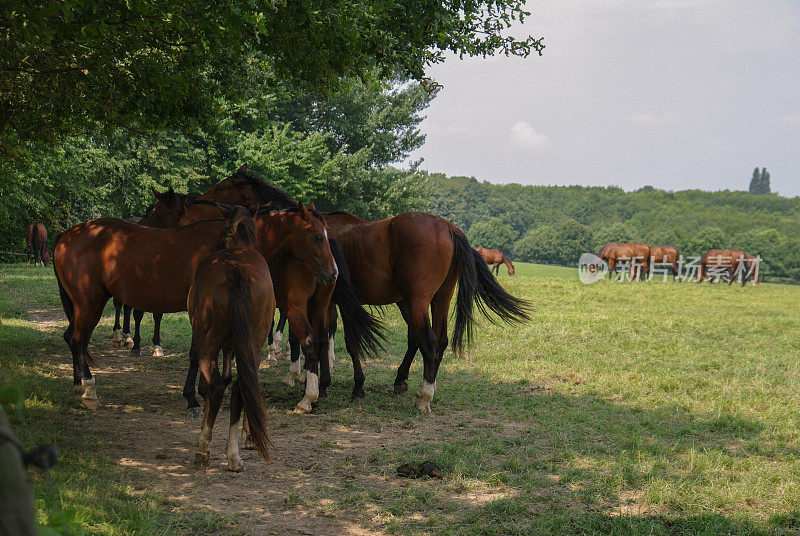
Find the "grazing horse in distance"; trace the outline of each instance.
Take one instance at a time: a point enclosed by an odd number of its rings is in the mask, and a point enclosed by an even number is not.
[[[100,318],[105,304],[112,295],[138,310],[162,313],[186,311],[188,294],[198,263],[208,255],[227,220],[207,220],[171,229],[157,229],[133,224],[112,218],[104,218],[79,224],[61,235],[54,249],[54,266],[62,303],[70,325],[63,335],[72,352],[75,390],[83,393],[84,404],[93,409],[98,406],[94,379],[89,368],[93,360],[88,351],[90,337]],[[294,255],[325,285],[336,280],[337,270],[322,223],[301,205],[295,210],[272,210],[255,216],[257,231],[257,249],[267,260],[284,253]]]
[[[650,263],[655,263],[670,264],[673,274],[673,282],[678,275],[678,260],[679,256],[677,248],[673,246],[666,245],[664,246],[655,246],[650,248]]]
[[[515,276],[515,269],[511,260],[505,253],[498,249],[488,249],[481,247],[476,247],[475,249],[482,257],[487,264],[488,265],[492,265],[492,270],[495,275],[499,275],[499,268],[502,263],[506,265],[509,276]]]
[[[701,259],[696,282],[700,284],[703,280],[718,281],[725,276],[728,278],[728,285],[732,284],[737,268],[742,264],[746,269],[747,257],[743,251],[736,249],[710,249]],[[744,286],[746,277],[742,277],[742,286]],[[709,275],[709,271],[713,272]]]
[[[371,305],[397,304],[408,326],[408,348],[395,380],[395,393],[406,392],[410,365],[419,348],[424,363],[423,386],[413,399],[418,409],[428,412],[434,395],[438,370],[448,344],[447,319],[453,294],[458,283],[455,326],[452,341],[456,352],[463,350],[465,338],[470,343],[475,324],[474,305],[485,315],[492,311],[505,321],[528,321],[529,302],[512,296],[501,287],[489,270],[481,255],[471,247],[464,233],[447,220],[426,213],[412,212],[377,221],[367,221],[345,212],[335,212],[324,215],[332,235],[341,245],[347,259],[353,283],[361,295],[363,303]],[[363,396],[364,377],[359,363],[354,362],[354,396]]]
[[[36,221],[28,225],[26,233],[27,251],[27,261],[26,266],[30,265],[31,256],[34,260],[34,266],[40,264],[43,266],[48,266],[50,262],[50,258],[47,233],[44,223]]]
[[[256,236],[255,224],[247,209],[241,207],[232,212],[216,246],[198,265],[189,292],[187,306],[192,329],[192,342],[199,368],[205,381],[204,396],[204,416],[194,466],[199,469],[210,468],[209,446],[213,428],[231,373],[231,361],[235,358],[238,375],[231,389],[230,422],[226,453],[229,471],[240,472],[243,467],[239,451],[239,421],[244,408],[249,428],[248,438],[262,457],[269,462],[267,426],[267,416],[259,387],[258,373],[261,349],[271,328],[275,309],[275,300],[269,268],[264,258],[254,247]],[[218,361],[221,350],[223,354],[223,374],[219,372]]]
[[[645,244],[639,243],[620,243],[613,242],[606,244],[597,256],[606,261],[609,267],[610,280],[616,271],[617,264],[621,262],[632,262],[630,270],[632,279],[644,278],[648,272],[649,274],[650,247]],[[634,261],[641,263],[636,266],[637,274],[634,274]]]

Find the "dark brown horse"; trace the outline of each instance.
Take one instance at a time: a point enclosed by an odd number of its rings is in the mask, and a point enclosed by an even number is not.
[[[476,247],[475,249],[481,256],[487,264],[492,266],[492,270],[495,275],[499,275],[499,268],[502,263],[506,265],[509,276],[515,276],[515,270],[511,260],[505,253],[498,249],[488,249],[481,247]]]
[[[488,316],[489,309],[505,321],[520,321],[528,319],[529,303],[507,293],[494,278],[480,254],[472,248],[463,232],[444,219],[425,213],[413,212],[378,221],[365,221],[349,213],[338,212],[325,215],[331,235],[341,244],[348,262],[352,280],[364,303],[372,305],[397,304],[408,326],[408,348],[395,380],[395,393],[407,391],[407,380],[411,364],[418,348],[424,361],[423,386],[413,399],[419,410],[429,411],[434,394],[438,369],[448,344],[447,321],[452,296],[458,281],[455,325],[452,342],[456,351],[462,350],[465,338],[470,342],[475,323],[474,306]],[[354,362],[355,388],[363,393],[364,378],[360,365]]]
[[[679,273],[678,266],[679,252],[674,246],[664,245],[666,246],[655,246],[650,248],[650,259],[651,265],[655,263],[670,264],[673,274],[673,282]]]
[[[89,369],[93,359],[87,350],[90,337],[110,296],[114,296],[138,310],[162,313],[186,310],[186,301],[197,264],[208,255],[226,220],[203,221],[173,229],[158,229],[140,226],[109,217],[80,224],[62,234],[55,245],[54,265],[62,302],[69,324],[64,336],[72,351],[75,391],[83,391],[83,398],[87,406],[96,407],[98,403],[93,378]],[[274,210],[256,216],[257,249],[267,259],[289,252],[295,256],[326,285],[335,281],[337,270],[322,223],[300,204],[296,210]]]
[[[41,222],[34,222],[28,225],[26,233],[27,251],[27,261],[26,266],[30,265],[31,256],[34,260],[34,267],[40,264],[43,266],[49,266],[50,258],[46,226]]]
[[[638,279],[646,277],[649,272],[650,248],[646,244],[638,243],[620,243],[613,242],[606,244],[597,256],[606,261],[609,267],[610,280],[616,272],[617,265],[622,262],[631,263],[630,270],[632,279]]]
[[[696,282],[699,283],[704,280],[708,280],[712,282],[718,282],[721,280],[727,280],[729,285],[734,281],[737,268],[742,267],[746,272],[742,275],[746,275],[747,257],[743,251],[736,249],[710,249],[701,259]],[[742,286],[744,286],[746,277],[742,277]]]
[[[267,417],[259,387],[258,374],[261,348],[264,344],[270,331],[275,309],[275,300],[269,268],[263,256],[255,248],[255,225],[247,209],[239,208],[230,216],[217,244],[209,255],[198,264],[188,296],[188,312],[192,328],[192,344],[195,349],[199,368],[205,380],[204,399],[204,416],[194,465],[201,470],[210,467],[209,445],[214,424],[223,399],[226,383],[230,380],[231,360],[235,358],[238,376],[232,387],[229,431],[226,452],[229,470],[237,472],[243,468],[238,445],[239,425],[242,409],[246,410],[249,427],[248,437],[263,458],[269,462],[267,426]],[[219,372],[218,361],[221,350],[224,356],[223,375]]]
[[[378,321],[366,312],[359,301],[358,296],[347,275],[347,262],[340,248],[331,240],[331,248],[340,273],[335,285],[320,284],[305,267],[289,256],[280,256],[269,260],[278,306],[288,317],[292,333],[297,337],[306,359],[304,370],[313,374],[311,384],[307,380],[305,395],[295,409],[299,412],[309,412],[318,396],[324,396],[330,383],[329,345],[330,319],[335,315],[334,302],[339,306],[345,333],[346,344],[359,370],[362,356],[366,354],[374,354],[380,349],[381,327]],[[283,192],[259,179],[243,167],[231,177],[220,182],[204,194],[193,200],[185,200],[182,207],[163,208],[158,210],[183,210],[182,223],[215,216],[219,202],[247,205],[269,204],[276,207],[296,206],[297,202]],[[300,376],[299,360],[295,360],[284,382],[291,385]],[[185,392],[187,396],[197,371],[190,368]],[[316,370],[317,364],[321,365],[319,375]]]

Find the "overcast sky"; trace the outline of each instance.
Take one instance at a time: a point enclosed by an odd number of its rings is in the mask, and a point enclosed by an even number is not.
[[[426,145],[412,156],[425,159],[422,169],[504,183],[545,184],[617,185],[629,190],[648,185],[666,189],[747,189],[754,166],[766,166],[771,174],[772,189],[790,197],[800,195],[800,1],[682,0],[540,0],[527,2],[532,15],[516,32],[545,37],[546,48],[542,57],[449,60],[429,69],[428,74],[445,86],[428,110],[421,129],[427,136]]]

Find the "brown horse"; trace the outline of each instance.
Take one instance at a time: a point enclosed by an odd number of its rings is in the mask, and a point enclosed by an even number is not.
[[[423,386],[413,399],[420,410],[429,411],[434,394],[438,369],[448,344],[447,321],[451,301],[457,281],[456,317],[452,343],[456,351],[462,351],[465,337],[470,342],[474,326],[474,303],[486,316],[490,309],[506,321],[528,320],[529,302],[510,295],[497,283],[480,254],[472,248],[463,232],[448,221],[426,213],[412,212],[377,221],[365,221],[349,213],[338,212],[325,215],[332,236],[341,244],[348,262],[352,280],[364,303],[372,305],[397,304],[408,326],[408,348],[395,380],[395,393],[405,392],[410,367],[418,348],[424,361]],[[363,391],[364,378],[360,365],[354,361],[355,391]]]
[[[650,248],[650,260],[651,264],[656,263],[669,264],[673,272],[673,282],[679,274],[678,263],[679,256],[677,248],[673,246],[666,245],[664,246],[655,246]]]
[[[609,267],[610,280],[616,271],[617,264],[621,262],[631,262],[630,270],[632,279],[637,279],[645,277],[649,272],[650,248],[646,244],[638,243],[618,243],[613,242],[606,244],[597,256],[606,261]]]
[[[80,224],[62,234],[57,241],[54,253],[54,266],[62,301],[69,325],[63,336],[72,350],[75,391],[83,391],[83,398],[87,406],[95,408],[98,404],[93,378],[89,369],[93,359],[87,350],[90,337],[110,296],[114,296],[138,310],[162,313],[186,310],[186,301],[197,264],[208,254],[226,220],[203,221],[172,229],[158,229],[140,226],[110,217]],[[336,280],[337,272],[324,227],[325,226],[300,204],[296,210],[273,210],[256,216],[257,249],[267,259],[289,252],[296,257],[326,285]]]
[[[330,326],[330,319],[335,316],[334,302],[338,305],[342,316],[347,348],[359,370],[362,356],[366,354],[374,354],[380,349],[381,327],[379,322],[365,311],[358,298],[357,292],[347,277],[347,262],[340,248],[331,240],[331,248],[340,273],[335,285],[319,284],[304,266],[288,256],[279,256],[269,261],[278,305],[282,312],[287,312],[292,333],[298,338],[306,359],[304,370],[313,372],[311,384],[307,380],[305,395],[295,410],[299,412],[309,412],[318,396],[324,396],[330,383]],[[159,207],[156,212],[182,212],[181,224],[214,216],[219,204],[224,202],[246,205],[270,204],[268,206],[287,207],[296,206],[297,202],[282,191],[266,183],[251,173],[243,166],[233,176],[218,183],[206,193],[194,199],[184,199],[181,207]],[[284,382],[291,385],[300,377],[299,359],[296,358]],[[186,397],[192,388],[197,369],[190,368],[184,392]],[[317,364],[321,364],[319,377],[316,371]]]
[[[712,282],[718,282],[722,279],[727,279],[729,286],[734,281],[737,268],[741,265],[746,269],[747,257],[743,251],[736,249],[710,249],[701,259],[696,282],[699,283],[706,279]],[[742,277],[742,286],[744,286],[746,277]]]
[[[204,391],[204,416],[194,466],[203,470],[210,467],[209,445],[214,424],[223,399],[226,383],[230,381],[231,359],[235,358],[238,374],[237,380],[232,386],[229,433],[226,451],[229,470],[237,472],[243,468],[238,446],[239,422],[243,407],[246,411],[249,428],[248,437],[263,458],[269,462],[267,426],[267,417],[259,387],[258,373],[260,362],[260,348],[264,345],[274,317],[275,300],[269,268],[263,256],[254,249],[255,237],[255,225],[247,209],[240,208],[232,212],[217,244],[209,255],[198,264],[188,296],[188,312],[192,328],[192,344],[195,349],[199,368],[206,383]],[[221,350],[224,357],[222,377],[217,363]]]
[[[184,194],[176,193],[171,187],[165,192],[161,193],[151,187],[151,189],[157,201],[148,207],[144,217],[131,217],[124,220],[128,222],[150,227],[161,228],[172,228],[178,225],[180,215],[175,209],[191,201],[191,196]],[[123,304],[116,296],[113,301],[115,309],[115,323],[113,328],[112,345],[116,347],[124,345],[129,348],[132,356],[137,357],[141,356],[140,340],[141,342],[140,330],[143,312],[134,310],[129,306]],[[153,313],[154,327],[152,340],[154,357],[162,357],[164,354],[161,346],[160,331],[163,313]],[[133,338],[130,333],[130,325],[131,311],[133,315],[135,325]],[[156,210],[157,206],[168,207],[172,210]],[[123,322],[120,326],[120,315],[123,311]]]
[[[49,266],[50,258],[46,226],[41,222],[34,222],[28,225],[26,234],[27,250],[27,261],[26,266],[30,265],[31,256],[34,260],[34,267],[40,264],[43,266]]]
[[[499,275],[499,268],[502,263],[506,265],[509,276],[515,276],[515,270],[511,260],[505,253],[498,249],[488,249],[481,247],[474,248],[481,256],[488,265],[492,265],[492,270],[495,275]]]

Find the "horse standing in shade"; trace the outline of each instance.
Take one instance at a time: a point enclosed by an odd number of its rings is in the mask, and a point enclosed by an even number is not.
[[[228,221],[211,253],[198,264],[188,296],[188,312],[192,328],[192,345],[196,350],[197,362],[206,384],[204,391],[204,416],[194,466],[203,470],[210,467],[209,447],[213,428],[231,373],[231,360],[235,358],[238,374],[231,391],[230,422],[226,454],[229,470],[237,472],[243,468],[238,445],[239,425],[242,409],[246,410],[249,428],[248,438],[262,457],[269,462],[267,426],[267,416],[259,387],[258,372],[260,361],[260,351],[270,331],[275,309],[275,300],[269,268],[264,258],[254,247],[256,236],[255,224],[248,211],[240,207],[229,216]],[[223,375],[219,373],[218,360],[221,350],[223,354]]]
[[[609,279],[611,279],[616,271],[617,265],[621,262],[631,262],[630,270],[632,279],[640,279],[645,277],[649,273],[650,251],[650,247],[645,244],[639,243],[620,243],[613,242],[606,244],[597,256],[606,261],[609,267]]]
[[[481,256],[487,264],[492,266],[492,270],[495,275],[499,275],[499,268],[502,263],[506,265],[509,276],[515,276],[515,270],[511,260],[505,253],[498,249],[488,249],[481,247],[474,248]]]
[[[115,297],[113,301],[115,309],[115,323],[113,328],[112,345],[118,347],[123,344],[129,348],[132,356],[141,357],[141,341],[140,328],[144,313],[133,309]],[[153,188],[151,188],[156,200],[147,210],[144,217],[131,217],[124,220],[127,222],[155,228],[172,228],[178,225],[179,217],[172,212],[154,210],[159,203],[172,207],[182,206],[190,197],[184,194],[177,193],[170,187],[166,192],[160,193]],[[154,357],[160,357],[164,355],[161,345],[160,332],[163,313],[153,313],[154,327],[152,340]],[[130,322],[132,312],[135,326],[133,338],[130,333]],[[120,312],[123,312],[123,322],[120,326]]]
[[[40,264],[43,266],[49,266],[50,258],[46,226],[41,222],[34,222],[28,225],[26,233],[27,251],[27,261],[26,266],[30,266],[31,256],[34,260],[34,266]]]
[[[696,282],[699,283],[706,279],[712,282],[727,277],[729,286],[734,282],[736,270],[741,266],[746,271],[747,263],[747,256],[743,251],[736,249],[710,249],[701,259]],[[741,285],[744,286],[746,281],[746,277],[742,277]],[[709,271],[713,272],[709,275]]]
[[[414,398],[415,405],[422,411],[429,411],[434,394],[438,370],[448,344],[447,321],[451,300],[458,282],[455,325],[452,342],[457,353],[463,349],[465,340],[470,343],[475,322],[474,305],[487,317],[490,310],[506,321],[527,321],[530,304],[507,293],[494,278],[480,254],[472,248],[463,232],[448,221],[426,213],[412,212],[377,221],[367,221],[345,212],[336,212],[325,215],[332,237],[341,244],[347,259],[353,283],[365,304],[374,305],[397,304],[408,326],[408,347],[402,363],[398,369],[394,387],[396,394],[406,391],[410,366],[417,351],[421,352],[424,364],[423,385]],[[354,360],[354,396],[363,396],[364,377],[360,364]]]
[[[673,274],[673,282],[679,274],[678,263],[679,254],[677,249],[673,246],[666,245],[664,246],[655,246],[650,248],[650,263],[655,263],[670,264]]]
[[[198,263],[208,255],[227,220],[208,220],[172,229],[158,229],[136,225],[118,219],[104,218],[80,224],[60,235],[54,250],[54,266],[62,303],[70,325],[63,335],[72,352],[75,390],[83,393],[84,403],[90,408],[98,405],[94,379],[89,368],[93,358],[88,351],[90,337],[109,298],[114,295],[137,310],[164,313],[186,310],[188,294]],[[331,284],[336,278],[337,272],[323,224],[301,205],[294,210],[273,210],[256,215],[257,249],[268,260],[282,253],[294,255],[322,284]]]

